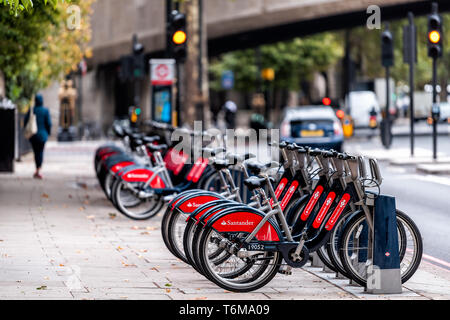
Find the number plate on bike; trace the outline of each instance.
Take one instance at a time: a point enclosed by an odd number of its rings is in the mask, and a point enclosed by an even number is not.
[[[264,244],[260,243],[250,243],[248,244],[247,245],[247,250],[252,251],[263,251],[267,248],[266,247]]]

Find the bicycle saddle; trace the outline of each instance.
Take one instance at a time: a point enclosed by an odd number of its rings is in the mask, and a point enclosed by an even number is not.
[[[203,148],[202,151],[203,151],[205,155],[209,155],[213,157],[216,156],[216,155],[226,151],[224,148],[215,148],[217,149],[209,148]]]
[[[323,151],[317,148],[313,150],[309,150],[309,155],[314,156],[318,156],[323,154]]]
[[[132,139],[130,142],[130,148],[135,151],[136,151],[136,149],[144,144],[144,142],[140,139]]]
[[[227,160],[216,159],[213,163],[213,167],[218,171],[222,170],[223,169],[227,168],[234,164],[230,164]]]
[[[250,191],[255,190],[255,189],[264,187],[267,183],[267,179],[263,177],[260,177],[254,176],[244,180],[244,184]],[[272,184],[274,181],[274,179],[272,177],[268,177]]]
[[[256,176],[260,174],[263,170],[268,169],[271,165],[271,163],[272,162],[263,164],[258,162],[248,162],[246,165],[247,169],[249,170],[251,174]]]
[[[169,147],[165,144],[156,145],[152,144],[148,144],[150,145],[147,145],[148,150],[151,152],[155,152],[159,151],[159,152],[167,149]]]
[[[158,136],[145,136],[147,137],[143,137],[142,140],[146,143],[152,143],[158,141],[160,141],[160,137]]]
[[[255,155],[250,153],[242,154],[236,154],[230,153],[226,156],[229,161],[234,164],[239,163],[246,160],[256,157]]]

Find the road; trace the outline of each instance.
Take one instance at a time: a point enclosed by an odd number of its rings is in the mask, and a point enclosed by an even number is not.
[[[430,175],[417,173],[414,166],[392,166],[386,161],[381,161],[380,165],[383,178],[382,193],[394,195],[396,199],[397,207],[408,214],[416,223],[422,234],[424,246],[424,259],[450,270],[450,175]],[[360,138],[353,139],[347,142],[346,147],[347,151],[381,149],[378,136],[371,140]],[[450,136],[439,137],[438,144],[438,152],[442,152],[443,155],[450,156]],[[416,146],[419,151],[432,150],[432,142],[431,137],[416,137]],[[395,137],[392,148],[405,150],[407,157],[409,146],[409,137]]]

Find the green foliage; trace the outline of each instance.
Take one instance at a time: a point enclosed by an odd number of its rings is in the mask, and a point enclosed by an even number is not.
[[[342,47],[338,42],[336,36],[330,33],[325,33],[304,38],[296,38],[290,41],[260,46],[261,58],[261,68],[273,68],[275,71],[275,79],[273,84],[275,88],[297,90],[302,80],[309,80],[314,71],[325,71],[341,57],[343,52]],[[216,90],[221,90],[221,76],[224,70],[230,70],[234,72],[235,78],[235,89],[242,91],[251,91],[256,89],[260,75],[258,72],[255,49],[247,49],[224,54],[220,57],[212,62],[210,66],[210,71],[214,77],[210,87]]]
[[[17,16],[20,12],[24,11],[28,11],[30,10],[34,7],[34,3],[38,3],[42,4],[43,3],[44,5],[51,4],[54,8],[60,2],[64,2],[65,0],[33,0],[20,0],[0,0],[0,4],[5,6],[9,6],[10,12],[12,14],[13,14]],[[69,2],[72,0],[67,0]]]
[[[82,14],[87,17],[92,0],[49,0],[35,1],[25,7],[25,1],[0,1],[0,69],[5,75],[7,96],[22,108],[27,105],[35,93],[48,85],[50,81],[58,79],[72,69],[74,65],[80,61],[87,50],[86,45],[90,39],[90,25],[87,21],[83,21],[82,26],[76,30],[67,30],[66,21],[68,16],[67,7],[70,3],[80,5]],[[13,14],[15,10],[19,10],[21,14]],[[23,10],[18,9],[19,4],[23,6]]]
[[[371,78],[384,77],[384,68],[381,67],[381,51],[380,44],[381,30],[368,30],[364,27],[352,29],[350,38],[352,49],[352,58],[359,63],[361,67],[359,71],[360,77]],[[415,23],[417,30],[418,54],[417,64],[415,66],[415,80],[417,90],[423,90],[425,84],[430,83],[432,75],[432,60],[428,57],[427,46],[427,16],[415,17]],[[390,23],[390,29],[393,35],[395,47],[394,46],[395,63],[391,71],[391,75],[398,84],[407,84],[409,77],[409,66],[403,62],[403,26],[408,25],[408,20],[406,19],[397,20]],[[444,51],[443,56],[438,62],[438,77],[444,82],[448,79],[450,70],[450,49],[448,45],[450,42],[450,33],[444,31]],[[444,28],[447,29],[450,24],[450,13],[442,13]]]

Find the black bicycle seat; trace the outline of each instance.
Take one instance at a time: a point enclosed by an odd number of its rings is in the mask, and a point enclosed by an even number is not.
[[[253,190],[259,188],[261,188],[265,186],[267,182],[266,178],[256,177],[258,176],[253,176],[249,178],[244,180],[244,184],[249,190]]]
[[[322,154],[323,151],[319,149],[318,150],[317,148],[313,150],[309,150],[308,154],[309,152],[309,155],[316,157],[315,156],[323,155]]]
[[[130,141],[130,147],[132,150],[136,150],[136,149],[144,144],[144,142],[140,139],[134,139]]]
[[[281,149],[287,148],[288,144],[286,141],[281,141],[283,142],[280,142],[278,146],[279,146],[280,150]]]
[[[158,141],[160,141],[160,137],[158,136],[145,136],[147,137],[143,137],[142,140],[146,143],[152,143]]]
[[[303,154],[304,154],[308,153],[308,150],[303,147],[299,147],[297,150],[298,153]]]
[[[203,151],[205,155],[209,155],[213,157],[216,156],[216,155],[226,151],[224,148],[215,148],[217,149],[209,148],[203,148],[202,151]]]
[[[148,144],[147,147],[150,152],[158,152],[158,151],[160,152],[167,149],[169,147],[165,144],[156,145],[154,144]]]
[[[243,161],[248,160],[252,158],[257,157],[255,155],[250,153],[242,154],[238,154],[228,153],[226,157],[230,162],[235,164]]]
[[[227,160],[216,159],[213,163],[213,168],[214,166],[215,170],[219,171],[228,167],[231,165]]]
[[[247,168],[251,174],[256,176],[258,175],[264,170],[270,167],[271,165],[271,163],[267,163],[265,164],[257,162],[248,162],[246,165]]]

